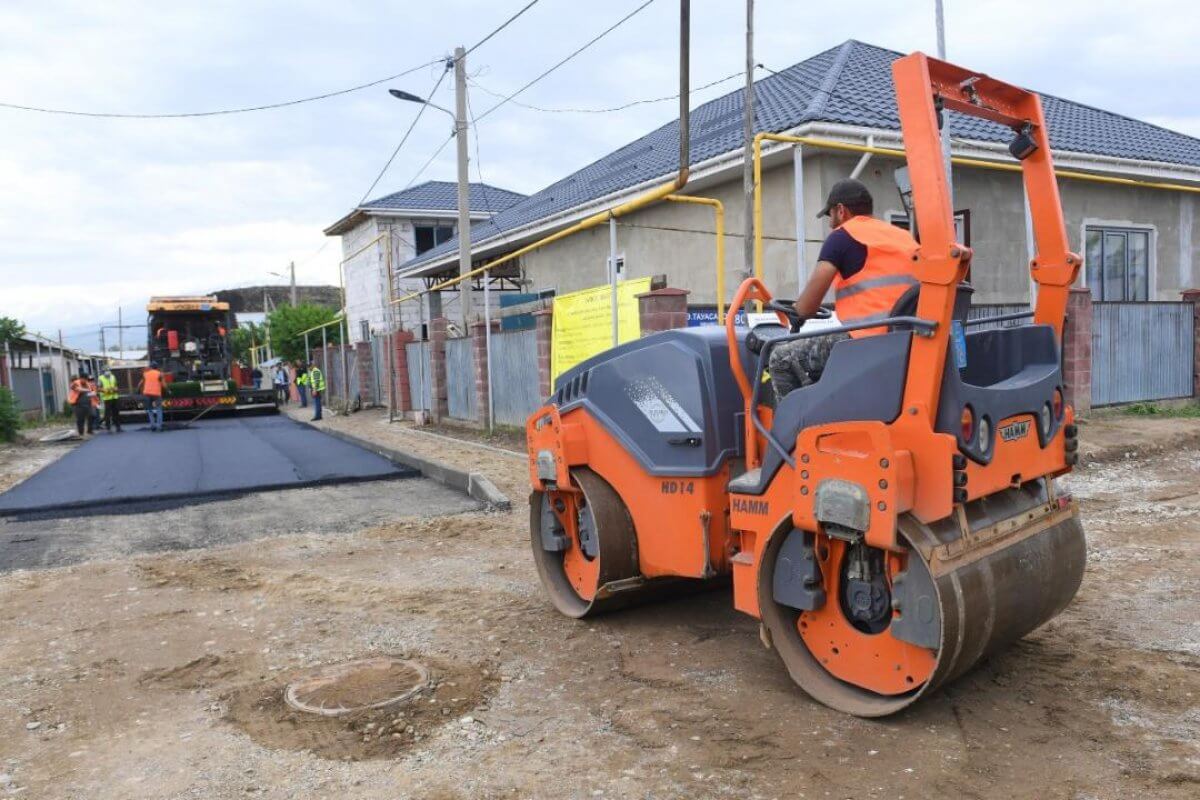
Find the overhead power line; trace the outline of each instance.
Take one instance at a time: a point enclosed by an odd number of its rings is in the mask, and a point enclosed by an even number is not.
[[[469,55],[496,35],[502,31],[541,0],[532,0],[508,18],[504,22],[466,50],[463,57]]]
[[[678,99],[677,93],[672,95],[635,100],[616,106],[601,108],[553,108],[543,107],[511,100],[512,104],[519,107],[540,112],[562,114],[569,113],[594,114],[615,112],[641,105],[658,103]],[[744,76],[743,70],[738,71],[719,79],[691,89],[690,95]],[[472,85],[489,95],[499,98],[505,98],[503,94],[489,89],[472,80]]]
[[[410,68],[399,73],[354,86],[318,95],[269,104],[255,106],[194,112],[172,113],[127,113],[93,112],[22,105],[8,102],[0,102],[0,108],[49,114],[96,118],[135,119],[170,119],[204,117],[245,113],[283,108],[322,100],[355,92],[368,88],[405,76],[443,61],[439,59]]]
[[[396,156],[407,141],[418,122],[424,113],[433,97],[449,72],[448,68],[443,70],[441,74],[426,98],[425,102],[421,103],[418,111],[403,136],[370,186],[363,195],[358,204],[361,206],[368,198],[392,164]]]
[[[528,82],[516,91],[505,97],[482,113],[476,119],[477,123],[502,107],[573,59],[588,49],[656,1],[654,0],[646,0],[615,23],[555,64]]]

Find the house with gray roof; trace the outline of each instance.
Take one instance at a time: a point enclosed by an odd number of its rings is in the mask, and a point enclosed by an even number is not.
[[[1180,290],[1197,285],[1200,240],[1195,193],[1148,184],[1200,187],[1200,139],[1110,112],[1042,94],[1057,169],[1110,181],[1062,177],[1060,183],[1071,245],[1087,259],[1084,282],[1098,301],[1178,300]],[[765,71],[755,85],[755,130],[902,149],[890,66],[900,53],[851,40],[778,72]],[[808,145],[770,143],[764,148],[765,280],[776,296],[795,297],[827,231],[815,215],[832,183],[853,173],[872,189],[878,216],[908,225],[894,174],[904,161],[883,155],[864,156]],[[472,226],[472,259],[479,265],[669,180],[678,168],[677,121],[672,121]],[[1030,301],[1029,256],[1022,183],[1019,174],[972,165],[953,168],[953,192],[962,240],[975,250],[972,278],[976,303],[1018,304]],[[714,221],[709,208],[660,203],[620,219],[617,260],[626,279],[666,273],[669,284],[690,290],[689,302],[696,307],[715,304]],[[691,179],[684,192],[721,199],[726,208],[726,292],[731,295],[743,264],[742,118],[744,93],[740,89],[701,105],[691,111]],[[588,231],[527,254],[511,265],[510,279],[527,289],[570,291],[605,283],[609,252],[608,231]],[[954,156],[999,164],[1014,163],[1005,146],[1012,133],[989,121],[947,114]],[[452,237],[399,266],[397,276],[407,280],[457,274],[457,239]]]
[[[366,341],[374,333],[388,330],[391,321],[410,329],[416,329],[420,320],[446,313],[437,303],[455,303],[457,294],[433,298],[434,308],[427,303],[422,310],[413,302],[398,305],[394,318],[389,313],[387,298],[389,289],[387,269],[417,258],[456,237],[457,229],[457,183],[448,181],[428,181],[421,184],[365,202],[325,229],[326,236],[340,236],[344,264],[348,331],[352,341]],[[470,215],[473,225],[482,224],[524,198],[524,195],[481,183],[471,183],[469,187]],[[418,277],[393,279],[392,291],[408,293],[421,289],[426,284]],[[387,248],[391,242],[390,261]]]

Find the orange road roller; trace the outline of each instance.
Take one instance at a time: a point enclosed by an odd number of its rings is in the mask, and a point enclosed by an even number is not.
[[[559,376],[554,394],[527,422],[532,551],[545,589],[560,612],[578,618],[707,581],[731,585],[735,609],[761,620],[762,640],[777,652],[794,681],[813,698],[843,712],[872,718],[897,712],[1058,614],[1077,594],[1087,549],[1075,502],[1054,483],[1077,462],[1077,428],[1065,396],[1060,357],[1067,294],[1082,262],[1069,250],[1041,106],[1035,94],[917,53],[896,60],[893,71],[920,240],[912,268],[917,281],[884,318],[807,332],[790,304],[774,300],[760,280],[742,283],[730,308],[758,303],[777,313],[769,324],[711,326],[662,332],[608,350]],[[1010,128],[1029,201],[1036,253],[1029,266],[1037,291],[1033,311],[1006,327],[970,319],[969,248],[957,243],[938,132],[946,108]],[[786,341],[869,328],[872,334],[838,340],[819,379],[776,400],[764,382],[770,352]]]

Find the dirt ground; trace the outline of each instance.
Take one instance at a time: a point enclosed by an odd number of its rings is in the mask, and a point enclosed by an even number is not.
[[[1196,798],[1200,793],[1200,428],[1196,420],[1104,419],[1083,427],[1087,466],[1068,480],[1083,509],[1091,553],[1082,591],[1062,616],[906,713],[877,722],[850,718],[817,705],[793,687],[775,656],[759,644],[755,622],[734,612],[725,593],[712,592],[577,623],[557,615],[543,598],[528,551],[524,458],[385,424],[375,412],[325,422],[383,444],[484,472],[515,501],[512,513],[475,512],[309,531],[301,518],[288,533],[200,550],[114,557],[60,568],[14,571],[0,577],[0,794],[55,798],[786,798]],[[416,659],[426,664],[435,683],[406,705],[335,718],[303,714],[284,704],[283,687],[306,669],[379,654]],[[0,476],[19,467],[23,460],[0,451]]]

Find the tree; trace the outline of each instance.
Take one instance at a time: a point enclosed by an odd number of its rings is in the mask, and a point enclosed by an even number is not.
[[[22,323],[15,319],[7,317],[0,317],[0,345],[6,342],[11,342],[24,336],[26,329]]]
[[[251,361],[250,350],[252,346],[265,344],[265,336],[262,326],[251,323],[246,323],[232,330],[229,336],[229,342],[233,358],[248,365]]]
[[[289,361],[298,361],[303,359],[305,355],[304,331],[334,320],[337,315],[336,311],[327,307],[308,304],[302,304],[295,307],[281,306],[275,309],[268,317],[268,321],[271,345],[274,355]],[[329,325],[325,330],[326,341],[332,345],[340,342],[340,325]],[[309,334],[310,346],[320,347],[322,335],[318,329]]]

